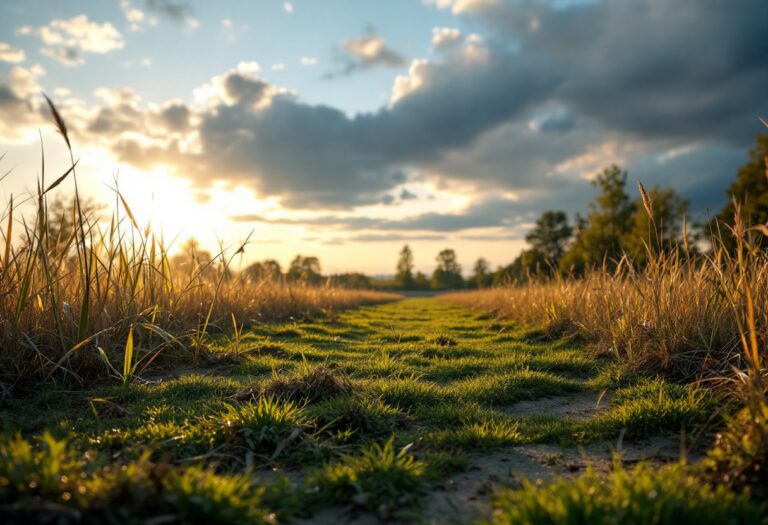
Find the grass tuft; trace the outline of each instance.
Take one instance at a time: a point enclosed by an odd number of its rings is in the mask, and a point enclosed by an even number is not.
[[[656,470],[642,464],[629,472],[617,464],[613,473],[603,478],[591,469],[575,479],[557,478],[554,482],[543,485],[524,480],[519,490],[503,490],[494,496],[495,511],[489,524],[498,525],[567,525],[576,523],[594,525],[627,525],[643,523],[661,525],[680,525],[763,524],[768,523],[766,506],[750,500],[748,493],[733,493],[723,486],[708,486],[682,466],[671,466]]]

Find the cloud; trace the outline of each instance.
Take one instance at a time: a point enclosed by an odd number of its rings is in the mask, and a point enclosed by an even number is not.
[[[0,142],[10,143],[27,139],[30,135],[41,122],[41,115],[39,101],[40,87],[37,80],[44,75],[45,71],[38,66],[29,69],[19,66],[12,66],[0,79]]]
[[[428,241],[437,241],[446,239],[446,235],[414,235],[392,234],[380,234],[373,233],[369,234],[362,234],[354,235],[345,239],[346,241],[357,242],[405,242]]]
[[[305,103],[299,95],[260,79],[258,63],[244,63],[215,77],[195,91],[194,106],[179,102],[146,107],[134,97],[114,95],[104,106],[76,118],[85,137],[109,148],[123,161],[146,169],[164,163],[202,189],[219,181],[250,186],[263,197],[276,197],[285,207],[348,211],[357,206],[382,203],[417,176],[439,185],[460,187],[468,195],[516,195],[516,199],[476,197],[476,204],[460,212],[423,214],[400,222],[327,215],[310,223],[345,228],[446,232],[472,228],[515,228],[546,208],[582,209],[594,193],[587,180],[605,166],[617,161],[645,180],[675,185],[698,203],[713,202],[732,177],[755,133],[762,131],[755,117],[768,114],[766,55],[755,51],[768,48],[768,18],[743,14],[765,9],[759,0],[737,0],[738,8],[726,9],[714,0],[687,4],[682,7],[657,0],[637,0],[633,3],[607,2],[557,7],[550,2],[446,3],[463,16],[475,16],[493,30],[493,36],[480,41],[466,37],[451,53],[439,53],[431,60],[417,60],[394,83],[390,103],[375,111],[351,115],[331,106]]]
[[[399,196],[400,199],[404,201],[407,200],[413,200],[418,198],[418,196],[404,188],[403,188]]]
[[[41,54],[57,61],[63,65],[70,67],[84,64],[85,60],[77,48],[69,47],[47,47],[40,50]]]
[[[597,119],[609,130],[630,132],[642,138],[669,137],[688,139],[711,135],[715,129],[721,139],[742,142],[755,132],[744,122],[768,111],[768,99],[757,94],[768,78],[768,60],[762,50],[768,48],[768,5],[759,0],[742,0],[726,3],[709,0],[681,5],[663,0],[580,2],[560,6],[554,1],[520,1],[516,0],[462,1],[436,0],[437,6],[480,18],[502,38],[519,41],[524,54],[542,54],[559,63],[570,79],[558,95],[575,110]]]
[[[24,50],[15,48],[9,44],[0,41],[0,61],[2,61],[13,64],[17,64],[26,61],[26,56]]]
[[[317,64],[318,63],[318,59],[314,57],[301,57],[300,61],[302,65],[307,66],[313,66]]]
[[[345,64],[340,72],[328,75],[329,78],[340,75],[348,75],[363,70],[379,67],[398,67],[405,64],[405,58],[399,53],[388,46],[384,38],[375,34],[374,30],[369,30],[366,35],[346,40],[343,45],[343,53],[341,60]]]
[[[286,13],[291,14],[294,12],[294,7],[292,3],[287,1],[286,1],[284,2],[283,3],[283,9]]]
[[[461,31],[455,28],[437,27],[432,30],[432,46],[433,50],[440,52],[452,49],[460,44],[463,40]]]
[[[422,231],[448,233],[480,228],[512,228],[526,217],[527,210],[525,206],[520,206],[518,202],[512,199],[493,197],[487,197],[476,200],[463,210],[449,213],[428,212],[400,219],[389,219],[352,216],[325,215],[308,218],[268,218],[261,215],[248,214],[232,216],[231,219],[238,222],[260,222],[269,224],[292,225],[319,228],[333,227],[339,229],[346,230],[409,231]]]
[[[85,53],[104,54],[123,48],[125,43],[119,31],[110,22],[98,23],[90,20],[87,15],[83,14],[66,20],[53,20],[47,25],[35,28],[24,26],[18,29],[17,33],[21,35],[33,35],[38,37],[45,46],[41,51],[41,53],[68,66],[78,65],[84,62],[81,54]]]
[[[187,28],[193,31],[199,28],[200,27],[200,23],[197,19],[192,17],[188,17],[185,21],[185,24]]]
[[[144,23],[149,21],[144,11],[134,6],[130,0],[120,0],[120,7],[126,20],[129,24],[129,29],[132,31],[140,31]]]
[[[242,65],[213,80],[197,92],[197,99],[208,108],[197,114],[196,140],[199,154],[177,154],[177,144],[146,144],[136,138],[123,137],[115,148],[123,160],[148,167],[156,163],[169,163],[203,185],[218,179],[251,183],[262,195],[278,196],[287,207],[345,207],[380,202],[383,195],[406,180],[404,166],[433,162],[452,149],[468,146],[480,134],[513,116],[550,89],[558,80],[557,72],[531,71],[530,65],[513,57],[504,57],[504,68],[492,61],[475,62],[465,57],[457,57],[453,62],[437,65],[420,72],[423,88],[411,92],[390,107],[375,112],[351,117],[332,107],[302,103],[294,94],[278,89],[256,76],[257,68]],[[125,120],[134,121],[133,111],[112,109],[108,113],[109,121],[119,125],[114,131],[126,131]],[[472,104],[459,103],[470,96],[495,108],[486,112]],[[508,96],[510,87],[519,94],[515,97]],[[486,89],[478,94],[476,85],[485,85]]]
[[[186,22],[192,17],[193,11],[191,3],[184,0],[145,0],[145,4],[148,10],[179,22]]]

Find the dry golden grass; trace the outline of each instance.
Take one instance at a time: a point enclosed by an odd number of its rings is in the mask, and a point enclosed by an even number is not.
[[[571,335],[585,339],[598,355],[608,355],[643,373],[664,373],[684,382],[707,379],[707,384],[724,386],[740,406],[739,414],[729,419],[726,431],[721,433],[709,461],[719,481],[732,485],[766,486],[768,459],[768,371],[764,364],[768,354],[768,255],[763,247],[768,228],[764,225],[748,228],[742,223],[740,211],[736,204],[735,224],[728,232],[735,240],[735,249],[726,249],[721,236],[713,238],[714,249],[711,255],[694,259],[674,251],[670,254],[649,252],[649,264],[643,271],[635,271],[627,260],[623,260],[616,271],[594,270],[582,279],[563,279],[442,296],[448,301],[493,312],[498,315],[543,328],[543,335],[554,336]],[[645,204],[652,217],[652,202]]]
[[[543,329],[550,336],[571,335],[583,338],[601,355],[609,354],[638,368],[665,372],[680,377],[691,377],[707,372],[719,374],[733,366],[743,368],[744,362],[737,312],[734,308],[744,301],[744,292],[733,288],[738,285],[753,290],[757,297],[768,298],[768,258],[755,254],[749,271],[742,275],[732,260],[721,254],[716,258],[689,263],[676,256],[659,256],[644,271],[634,271],[625,263],[614,273],[596,270],[581,279],[563,279],[447,295],[446,300],[478,308]],[[768,311],[765,300],[755,302],[757,335],[764,347],[768,325]]]
[[[33,206],[34,213],[22,218],[11,199],[1,219],[4,248],[0,254],[0,393],[40,380],[65,378],[78,381],[109,372],[125,381],[161,356],[171,353],[191,355],[195,361],[205,354],[210,332],[225,332],[239,337],[243,326],[265,321],[310,317],[342,308],[397,299],[393,294],[309,286],[305,284],[270,281],[252,283],[232,272],[231,264],[244,251],[247,241],[228,252],[224,250],[210,261],[193,261],[183,269],[171,263],[167,248],[149,226],[141,228],[121,194],[116,192],[117,205],[109,221],[96,219],[81,201],[77,186],[76,163],[73,158],[70,166],[51,183],[46,183],[44,168],[36,194],[27,199],[26,207]],[[70,178],[75,184],[74,204],[68,217],[50,216],[48,201],[51,191]],[[54,122],[69,148],[70,143],[65,123],[51,103]]]
[[[245,326],[268,321],[308,318],[359,305],[394,300],[395,295],[363,290],[350,290],[268,280],[252,283],[230,272],[225,254],[190,271],[177,270],[169,261],[166,249],[148,230],[139,231],[129,223],[126,234],[119,229],[125,225],[115,218],[109,228],[84,217],[84,243],[77,232],[69,240],[51,240],[45,234],[45,218],[43,213],[33,228],[26,230],[24,241],[12,247],[9,242],[0,270],[0,381],[7,386],[30,379],[71,377],[80,378],[99,373],[109,360],[121,374],[130,370],[119,368],[124,364],[138,371],[161,353],[188,351],[196,359],[206,345],[209,333],[237,333]],[[135,352],[131,364],[122,363],[127,351],[129,334]]]

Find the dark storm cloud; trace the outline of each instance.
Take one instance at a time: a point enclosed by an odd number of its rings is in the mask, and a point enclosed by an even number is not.
[[[337,109],[328,106],[304,104],[291,95],[269,93],[270,87],[257,78],[235,71],[224,76],[223,87],[230,101],[220,103],[200,115],[199,137],[203,152],[199,157],[184,156],[176,160],[185,173],[204,181],[216,178],[251,181],[262,194],[280,196],[284,205],[299,208],[314,206],[337,208],[380,202],[384,193],[406,181],[403,167],[436,160],[449,150],[467,146],[480,134],[519,114],[549,92],[561,79],[552,69],[522,57],[505,55],[481,61],[458,59],[448,63],[431,65],[421,73],[429,90],[417,90],[403,97],[392,106],[377,112],[350,117]],[[123,141],[121,158],[127,162],[142,162],[146,166],[157,160],[167,161],[169,153]]]
[[[503,38],[515,38],[522,44],[522,54],[539,53],[560,64],[568,78],[556,95],[572,108],[597,119],[608,128],[635,133],[643,137],[673,137],[691,140],[714,137],[741,143],[753,135],[752,120],[768,111],[768,97],[765,87],[768,78],[768,4],[762,0],[719,1],[620,0],[583,3],[556,9],[551,3],[529,0],[499,0],[480,4],[474,13],[483,18]]]
[[[377,219],[368,217],[327,215],[308,219],[284,218],[272,219],[259,215],[237,215],[229,218],[238,222],[257,222],[273,224],[306,226],[320,228],[331,227],[348,230],[411,231],[426,231],[448,233],[474,228],[503,227],[511,227],[524,220],[530,204],[520,203],[513,200],[500,198],[490,198],[480,200],[461,212],[449,213],[429,212],[402,219]]]

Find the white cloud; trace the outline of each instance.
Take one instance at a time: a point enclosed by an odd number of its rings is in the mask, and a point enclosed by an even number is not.
[[[462,39],[461,31],[455,28],[439,27],[435,27],[432,31],[432,46],[435,51],[444,51],[459,44]]]
[[[130,0],[120,0],[120,6],[126,19],[129,23],[129,27],[131,31],[139,31],[142,29],[142,25],[146,20],[147,18],[145,14],[142,10],[132,6]]]
[[[200,22],[196,19],[192,17],[188,17],[185,21],[186,26],[191,30],[195,30],[199,28],[200,24]]]
[[[301,57],[300,61],[302,65],[308,66],[312,66],[317,64],[318,63],[318,59],[314,57]]]
[[[45,70],[38,65],[28,69],[20,66],[12,66],[4,75],[0,75],[0,142],[6,143],[31,140],[34,136],[35,130],[41,121],[37,113],[39,109],[41,87],[37,80],[45,74]]]
[[[228,19],[223,19],[221,22],[222,27],[226,29],[231,29],[233,25],[232,21]]]
[[[271,69],[274,71],[283,71],[285,68],[285,64],[281,63],[276,63],[272,65]]]
[[[26,59],[26,55],[24,50],[18,49],[4,42],[0,42],[0,61],[2,61],[14,64],[21,63]]]
[[[43,55],[53,59],[64,65],[69,67],[81,65],[84,63],[84,59],[77,49],[68,47],[46,47],[39,50]]]
[[[287,1],[286,0],[283,4],[283,9],[286,13],[290,14],[294,12],[294,7],[292,3]]]
[[[41,52],[46,55],[66,65],[75,65],[84,63],[81,53],[105,54],[123,48],[125,43],[119,31],[110,22],[98,23],[90,20],[87,15],[83,14],[66,20],[53,20],[48,25],[35,28],[28,26],[21,27],[16,32],[21,35],[33,35],[38,37],[45,46]]]
[[[400,53],[389,47],[386,41],[383,37],[376,35],[372,28],[365,35],[358,37],[346,40],[343,45],[343,49],[346,54],[345,60],[346,64],[342,71],[336,74],[346,75],[357,72],[361,70],[382,66],[387,67],[395,67],[405,64],[405,59]]]
[[[454,14],[458,14],[495,6],[499,5],[499,0],[425,0],[426,4],[436,5],[439,9],[450,9]]]

